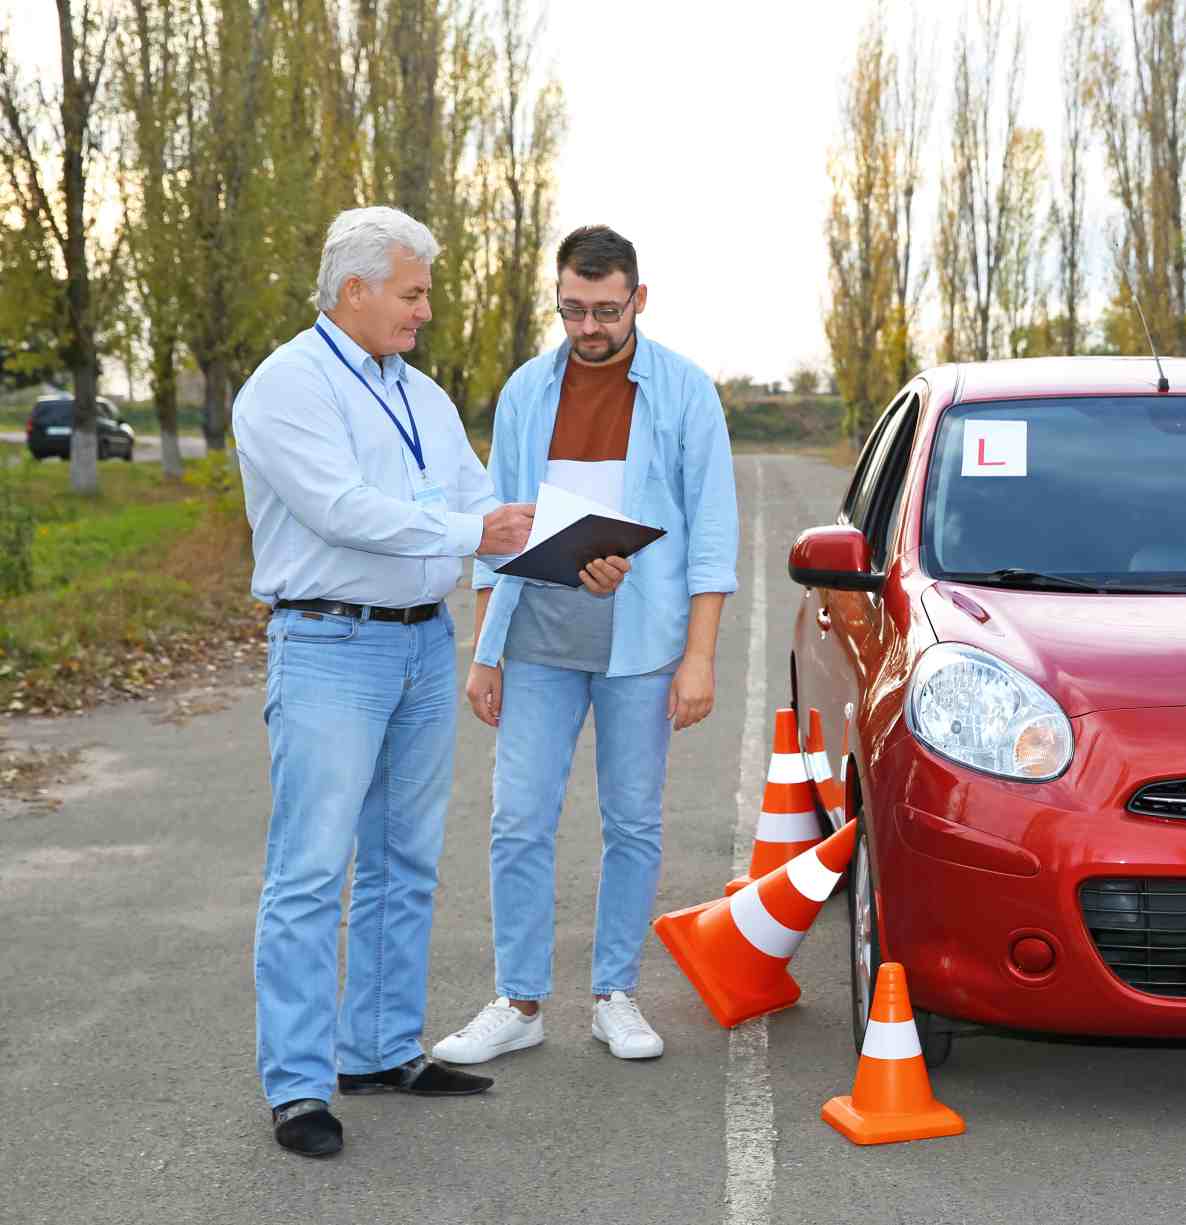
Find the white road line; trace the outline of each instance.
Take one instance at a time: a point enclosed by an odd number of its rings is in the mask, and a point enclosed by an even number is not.
[[[775,1134],[768,1064],[768,1029],[765,1017],[742,1024],[730,1031],[725,1111],[726,1171],[726,1225],[768,1225],[774,1180],[774,1152]],[[751,613],[746,680],[747,697],[742,738],[733,845],[733,875],[747,871],[767,768],[763,737],[766,724],[766,623],[767,619],[766,550],[763,510],[763,469],[760,459],[754,458],[752,549],[753,553]]]

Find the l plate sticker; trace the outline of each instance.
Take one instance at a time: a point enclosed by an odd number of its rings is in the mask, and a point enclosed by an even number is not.
[[[964,421],[962,476],[1023,477],[1027,475],[1027,421],[976,420]]]

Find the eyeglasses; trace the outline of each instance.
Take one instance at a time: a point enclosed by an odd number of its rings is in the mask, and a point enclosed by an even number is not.
[[[602,323],[612,323],[620,321],[636,294],[638,286],[636,285],[623,305],[601,305],[591,308],[561,304],[557,295],[557,311],[565,321],[582,322],[587,314],[591,313],[595,321]]]

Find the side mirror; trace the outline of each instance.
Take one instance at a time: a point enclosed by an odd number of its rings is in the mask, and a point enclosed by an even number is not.
[[[800,535],[793,546],[789,557],[788,568],[792,580],[806,587],[851,591],[880,592],[885,580],[885,575],[872,572],[870,549],[867,539],[860,530],[849,526],[829,526],[809,529]]]

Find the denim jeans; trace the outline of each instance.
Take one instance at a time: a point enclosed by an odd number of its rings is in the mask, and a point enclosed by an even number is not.
[[[295,610],[279,610],[270,621],[266,718],[270,745],[273,803],[255,942],[258,1066],[266,1097],[272,1106],[297,1098],[330,1099],[338,1071],[356,1074],[386,1069],[420,1055],[433,899],[451,781],[456,717],[455,652],[451,618],[446,609],[429,621],[413,625],[330,616],[310,620]],[[346,978],[340,1009],[336,1007],[341,896],[351,852],[356,852],[348,921]]]
[[[497,739],[491,842],[491,870],[497,993],[516,999],[543,999],[551,993],[555,897],[555,837],[576,743],[590,705],[595,719],[597,784],[603,845],[594,937],[592,987],[595,994],[634,990],[658,880],[661,856],[662,795],[671,728],[666,713],[672,676],[666,673],[616,677],[510,659],[505,662],[500,723]]]

